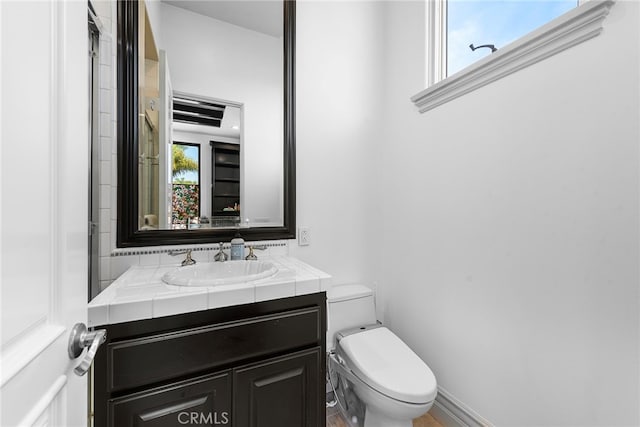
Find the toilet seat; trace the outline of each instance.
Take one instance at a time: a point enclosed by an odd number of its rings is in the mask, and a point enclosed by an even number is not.
[[[419,404],[431,402],[435,399],[437,393],[435,377],[429,367],[399,338],[384,326],[353,334],[341,338],[338,345],[343,357],[347,360],[347,364],[354,374],[370,387],[392,398],[403,402]]]

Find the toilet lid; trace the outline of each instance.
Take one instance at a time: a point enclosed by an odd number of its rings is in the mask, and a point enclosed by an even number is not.
[[[427,403],[435,399],[437,386],[435,377],[430,369],[407,345],[388,329],[384,327],[381,327],[346,336],[339,341],[339,345],[349,360],[349,366],[356,376],[371,387],[380,392],[394,399],[410,403]]]

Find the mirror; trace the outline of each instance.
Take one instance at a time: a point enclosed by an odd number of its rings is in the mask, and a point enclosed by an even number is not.
[[[118,2],[118,247],[182,244],[211,243],[232,239],[238,229],[245,240],[295,238],[294,48],[295,1],[163,1]]]

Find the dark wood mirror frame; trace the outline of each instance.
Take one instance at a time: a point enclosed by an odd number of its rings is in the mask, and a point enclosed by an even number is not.
[[[138,128],[138,1],[119,1],[118,7],[117,98],[118,199],[117,248],[167,245],[215,243],[232,239],[236,233],[235,229],[157,230],[138,230]],[[240,229],[240,233],[246,241],[295,238],[296,191],[295,144],[295,0],[284,0],[284,135],[283,220],[283,225],[276,227],[255,227]]]

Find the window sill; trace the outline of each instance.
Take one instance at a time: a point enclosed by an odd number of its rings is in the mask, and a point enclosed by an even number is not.
[[[472,65],[433,85],[413,96],[411,100],[418,108],[421,113],[425,112],[477,89],[517,71],[527,67],[573,46],[595,37],[602,32],[604,20],[615,0],[593,0],[586,2],[543,26]]]

